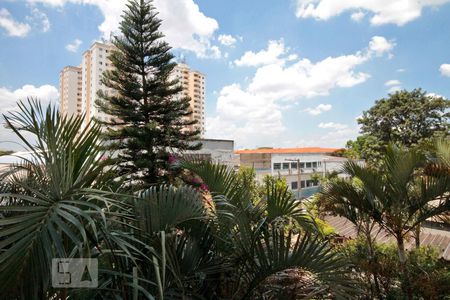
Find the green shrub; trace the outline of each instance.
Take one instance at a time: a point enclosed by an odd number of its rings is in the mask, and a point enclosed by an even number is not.
[[[369,286],[367,278],[376,274],[379,283],[382,296],[387,299],[401,299],[405,295],[401,288],[401,284],[404,279],[400,271],[400,265],[396,247],[394,243],[384,244],[375,244],[374,248],[375,252],[375,258],[371,263],[368,258],[368,249],[365,239],[360,238],[355,240],[348,241],[339,247],[340,251],[351,260],[355,267],[359,278],[365,285],[367,289],[367,295],[370,295],[370,289],[373,288],[373,280]],[[439,252],[434,247],[426,246],[410,251],[408,254],[407,266],[410,272],[412,289],[414,292],[414,296],[420,299],[450,299],[450,263],[439,258]]]

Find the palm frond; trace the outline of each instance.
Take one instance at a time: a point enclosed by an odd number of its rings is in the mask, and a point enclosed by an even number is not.
[[[103,168],[100,160],[101,154],[99,146],[99,128],[92,123],[83,129],[82,117],[68,118],[60,117],[58,111],[50,106],[45,110],[37,99],[29,99],[27,103],[19,103],[19,112],[14,112],[5,117],[7,124],[24,143],[32,154],[32,158],[12,168],[2,178],[5,182],[0,193],[0,284],[6,288],[2,292],[20,293],[30,298],[36,298],[48,288],[51,260],[56,257],[81,256],[93,247],[88,245],[98,245],[98,227],[105,226],[106,215],[115,198],[103,191],[93,188],[94,183],[101,176]],[[24,132],[34,135],[31,141]]]
[[[147,233],[155,233],[172,229],[185,222],[192,220],[200,220],[208,218],[205,206],[202,200],[201,194],[192,187],[184,186],[177,188],[173,186],[160,186],[150,188],[140,193],[136,200],[136,216],[139,221],[141,229]]]
[[[249,194],[247,190],[239,188],[239,183],[235,171],[224,165],[215,164],[205,161],[185,161],[180,165],[184,168],[198,175],[206,185],[213,197],[218,196],[224,196],[230,204],[240,208],[246,208],[251,205]]]
[[[268,277],[286,269],[298,268],[310,272],[317,282],[322,288],[329,289],[335,297],[348,298],[351,293],[356,291],[352,281],[348,276],[350,266],[346,260],[334,251],[324,242],[307,234],[303,235],[299,235],[290,230],[286,232],[282,229],[272,227],[267,230],[262,230],[252,246],[238,249],[242,252],[245,276],[247,282],[246,295],[244,298],[249,298],[254,290]]]
[[[268,222],[272,222],[278,218],[291,218],[298,222],[301,227],[311,229],[314,225],[311,218],[303,207],[301,201],[295,198],[293,194],[287,186],[281,186],[273,182],[269,182],[266,184],[265,203],[264,207],[267,212],[267,216]]]

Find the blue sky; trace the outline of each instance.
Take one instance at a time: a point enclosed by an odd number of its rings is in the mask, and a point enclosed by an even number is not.
[[[390,91],[420,87],[431,93],[450,97],[450,91],[450,0],[296,0],[275,1],[263,0],[154,0],[163,22],[161,28],[177,57],[184,57],[191,67],[205,73],[207,80],[206,111],[206,137],[235,139],[237,148],[264,146],[284,147],[311,146],[343,147],[348,139],[354,138],[358,133],[356,118],[373,105],[375,100],[386,96]],[[124,0],[0,0],[0,111],[4,113],[13,109],[16,101],[29,95],[38,96],[45,102],[57,100],[59,72],[65,65],[78,65],[81,61],[81,54],[93,41],[109,37],[111,32],[115,32]],[[14,138],[1,126],[0,133],[0,148],[15,148],[14,144],[1,144]]]

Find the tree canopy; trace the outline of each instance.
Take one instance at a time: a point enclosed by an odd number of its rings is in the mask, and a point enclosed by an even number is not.
[[[170,152],[179,152],[198,149],[200,145],[191,142],[198,138],[199,130],[186,130],[189,126],[197,124],[188,117],[192,114],[189,105],[189,97],[181,97],[182,87],[172,74],[176,64],[173,60],[174,56],[170,52],[171,48],[163,39],[163,35],[159,30],[161,23],[151,2],[142,0],[131,0],[128,4],[120,24],[120,35],[114,37],[112,42],[116,49],[108,56],[115,69],[104,72],[102,82],[110,91],[100,91],[97,104],[103,112],[110,116],[107,121],[100,122],[108,128],[106,134],[110,150],[117,150],[117,157],[111,162],[118,168],[118,174],[126,178],[135,185],[145,187],[155,183],[164,181],[168,172]]]
[[[352,158],[360,158],[376,160],[380,158],[380,153],[384,151],[387,144],[391,143],[400,144],[408,148],[418,147],[423,148],[429,145],[434,138],[441,137],[445,137],[449,136],[450,126],[450,100],[444,98],[440,96],[432,95],[419,88],[411,91],[403,90],[391,94],[386,98],[379,99],[375,103],[369,110],[363,112],[362,117],[358,119],[361,129],[362,135],[358,137],[355,141],[349,141],[346,146],[348,150],[346,154]]]

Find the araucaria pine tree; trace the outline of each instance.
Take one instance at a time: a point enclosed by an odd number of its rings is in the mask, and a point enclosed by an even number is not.
[[[197,121],[186,118],[192,114],[189,105],[189,97],[179,97],[182,87],[171,74],[176,64],[173,60],[174,56],[170,52],[171,48],[163,39],[163,35],[159,30],[161,23],[151,2],[147,0],[132,0],[128,3],[120,25],[121,34],[113,38],[112,42],[116,48],[109,56],[114,69],[104,72],[101,83],[112,90],[108,92],[100,91],[96,103],[102,112],[110,116],[107,121],[101,120],[107,129],[105,133],[109,149],[116,153],[112,161],[118,170],[118,174],[134,185],[144,187],[167,180],[170,157],[173,152],[179,153],[188,150],[195,150],[201,147],[201,144],[191,142],[197,139],[200,132],[196,130],[185,130],[191,125],[195,125]]]

